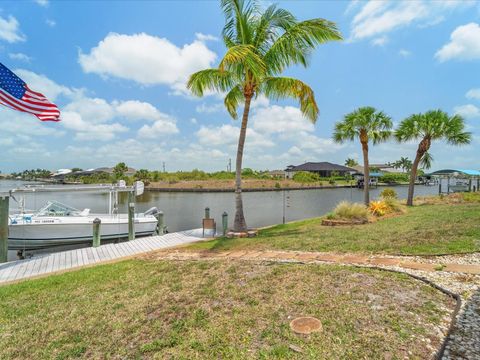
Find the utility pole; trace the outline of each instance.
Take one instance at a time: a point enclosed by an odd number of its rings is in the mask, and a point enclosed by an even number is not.
[[[164,174],[166,172],[165,167],[165,162],[162,163],[163,169]]]
[[[232,171],[231,158],[229,158],[228,166],[227,167],[227,171],[230,172]]]

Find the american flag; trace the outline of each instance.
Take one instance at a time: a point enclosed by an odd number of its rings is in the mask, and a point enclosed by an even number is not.
[[[60,121],[60,112],[57,106],[49,101],[43,94],[33,91],[28,87],[26,83],[6,67],[0,63],[0,104],[4,105],[12,109],[32,114],[42,121]]]

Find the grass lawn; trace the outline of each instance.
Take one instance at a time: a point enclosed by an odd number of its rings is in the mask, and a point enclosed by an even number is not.
[[[454,306],[452,299],[428,286],[404,275],[373,270],[325,265],[274,264],[234,261],[162,261],[130,260],[6,286],[0,288],[0,359],[66,359],[79,357],[120,359],[147,358],[166,359],[245,358],[376,359],[430,358],[432,350],[427,343],[437,349],[442,339],[435,327],[448,320]],[[290,320],[299,316],[316,316],[323,324],[323,332],[307,336],[294,334],[289,327]],[[291,345],[301,348],[301,353],[290,350]]]
[[[234,239],[219,239],[207,242],[194,244],[188,247],[195,249],[221,250],[242,249],[272,249],[314,251],[349,252],[398,254],[436,254],[480,251],[480,203],[466,203],[423,205],[409,208],[407,214],[363,225],[330,227],[321,225],[321,219],[312,219],[273,227],[268,229],[262,230],[256,238]]]

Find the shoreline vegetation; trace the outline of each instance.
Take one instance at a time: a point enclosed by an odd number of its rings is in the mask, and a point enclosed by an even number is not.
[[[346,188],[356,188],[356,182],[338,181],[333,184],[323,182],[317,183],[300,183],[289,179],[279,180],[263,180],[247,179],[243,181],[242,192],[274,191],[307,190]],[[208,180],[202,181],[188,180],[174,183],[162,182],[151,183],[145,188],[150,191],[167,192],[235,192],[235,183],[231,180]],[[383,187],[388,186],[405,186],[409,183],[403,182],[401,183],[380,183],[377,185]]]
[[[46,176],[49,171],[40,169],[11,174],[3,179],[47,182],[51,183],[74,184],[113,184],[123,179],[127,185],[132,185],[134,181],[144,181],[146,189],[154,191],[203,192],[234,192],[236,186],[235,173],[230,171],[205,172],[201,170],[166,172],[141,169],[131,173],[127,173],[128,167],[123,163],[119,163],[113,169],[111,173],[105,172],[100,172],[84,175],[81,168],[61,178],[54,178]],[[341,176],[334,174],[329,177],[321,177],[316,174],[304,171],[296,172],[291,179],[285,177],[284,172],[263,170],[258,171],[245,167],[242,171],[242,192],[253,191],[300,190],[315,189],[342,188],[356,187],[357,181],[351,175]],[[385,186],[408,185],[409,173],[386,173],[378,179],[378,186]]]

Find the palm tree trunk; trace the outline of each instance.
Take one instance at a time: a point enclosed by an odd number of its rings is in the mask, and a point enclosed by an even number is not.
[[[242,120],[237,151],[236,164],[235,198],[235,203],[236,209],[233,228],[235,232],[241,232],[247,230],[247,226],[243,210],[242,187],[242,181],[241,177],[242,167],[243,154],[246,137],[247,126],[251,100],[253,96],[245,96],[245,105]]]
[[[369,169],[368,148],[368,142],[362,142],[362,148],[364,163],[364,202],[366,206],[369,206],[369,186],[370,176]]]
[[[419,148],[417,152],[415,159],[412,166],[410,177],[408,193],[407,202],[407,206],[413,206],[413,203],[414,189],[416,177],[418,166],[420,162],[423,155]]]

